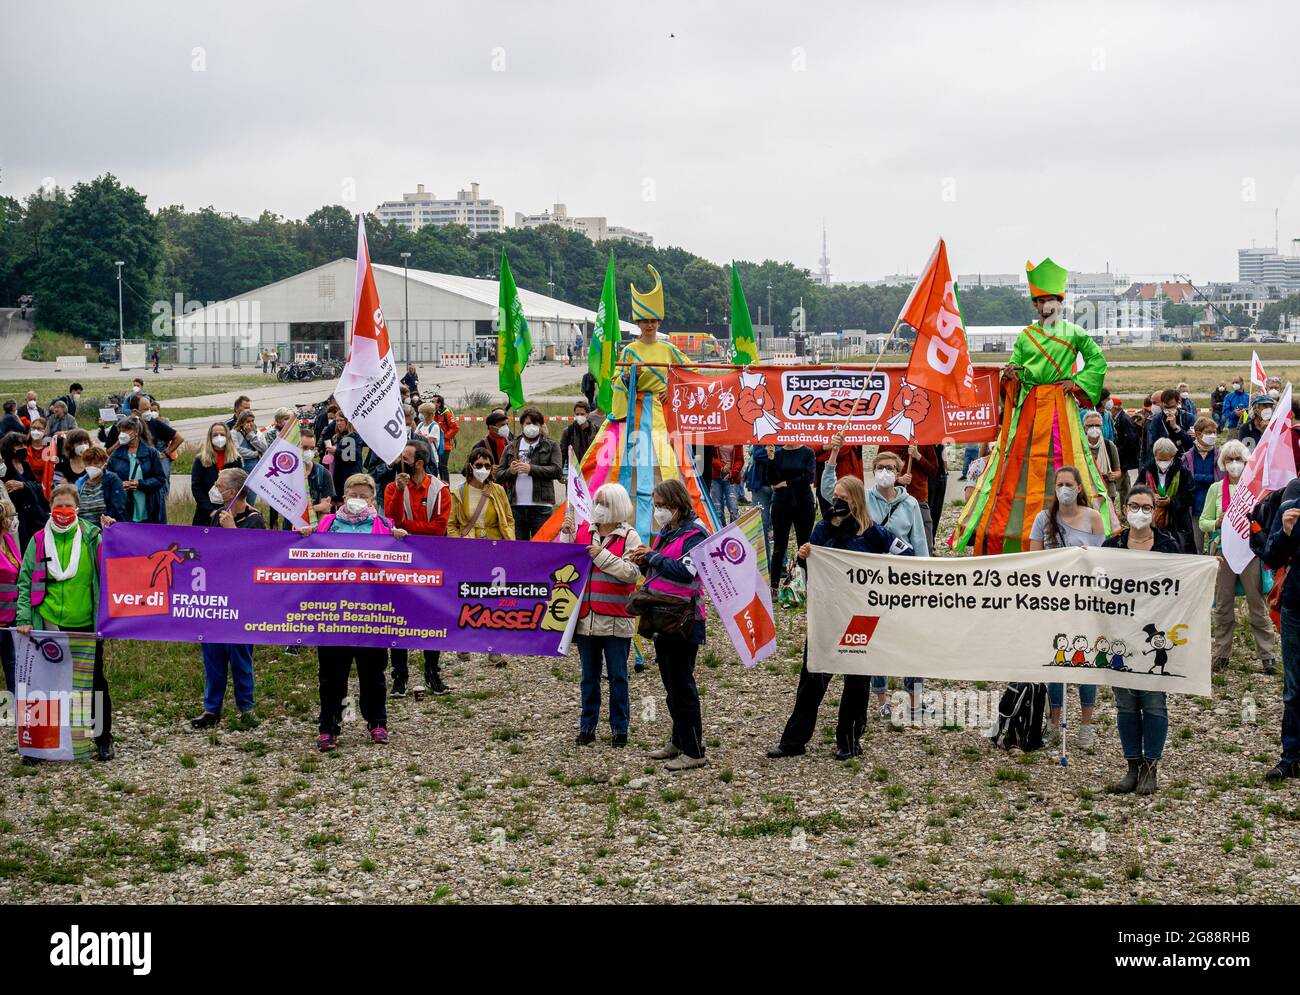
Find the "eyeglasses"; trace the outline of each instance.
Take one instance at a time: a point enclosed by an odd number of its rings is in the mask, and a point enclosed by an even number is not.
[[[1129,503],[1126,507],[1129,512],[1151,511],[1155,506],[1152,504],[1139,504]]]

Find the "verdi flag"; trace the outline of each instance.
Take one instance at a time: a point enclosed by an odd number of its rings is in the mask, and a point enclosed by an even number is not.
[[[760,510],[752,509],[745,517],[702,541],[692,550],[692,559],[703,587],[724,623],[732,642],[746,667],[752,667],[773,654],[777,649],[776,631],[769,581],[759,562],[766,557],[766,548],[762,540]],[[758,522],[757,534],[751,527],[755,518]],[[755,545],[750,535],[759,536],[759,543]],[[760,547],[765,551],[761,557],[758,551]]]
[[[900,313],[899,319],[917,331],[907,370],[907,381],[912,385],[936,392],[952,404],[962,406],[975,406],[977,399],[973,384],[973,371],[955,282],[951,274],[944,240],[940,239],[925,269]]]
[[[621,328],[618,316],[615,281],[615,260],[611,250],[597,313],[596,321],[589,348],[588,368],[597,385],[596,403],[601,411],[608,412],[612,401],[612,381],[614,376],[618,347],[621,341]]]
[[[306,475],[303,462],[300,438],[301,423],[294,417],[269,447],[249,473],[245,484],[246,489],[266,500],[268,505],[285,517],[295,527],[313,523],[308,512],[309,504]]]
[[[732,350],[730,361],[733,365],[746,365],[758,362],[758,351],[749,311],[734,260],[732,264],[731,329]]]
[[[352,332],[347,361],[334,392],[341,409],[363,440],[384,463],[393,463],[401,454],[407,438],[398,384],[385,321],[383,317],[369,256],[363,215],[358,225]]]
[[[517,289],[510,270],[506,253],[502,250],[499,286],[498,337],[499,387],[508,397],[513,408],[518,409],[525,405],[522,381],[522,370],[526,366],[532,350],[531,334],[524,317]]]

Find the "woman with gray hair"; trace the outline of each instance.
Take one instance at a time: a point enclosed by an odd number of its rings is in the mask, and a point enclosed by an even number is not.
[[[1207,554],[1217,556],[1218,566],[1212,622],[1212,669],[1218,672],[1228,666],[1235,623],[1236,589],[1240,587],[1246,599],[1250,624],[1264,672],[1270,675],[1275,673],[1279,639],[1270,619],[1264,586],[1264,567],[1256,555],[1238,575],[1221,553],[1221,530],[1227,510],[1250,455],[1248,447],[1240,440],[1229,440],[1219,449],[1218,466],[1225,476],[1211,485],[1205,500],[1199,522]]]
[[[1153,527],[1172,536],[1184,553],[1195,553],[1192,520],[1193,483],[1190,473],[1177,461],[1178,447],[1172,439],[1162,437],[1154,440],[1152,447],[1152,458],[1140,473],[1138,481],[1151,488],[1155,495],[1155,511]]]

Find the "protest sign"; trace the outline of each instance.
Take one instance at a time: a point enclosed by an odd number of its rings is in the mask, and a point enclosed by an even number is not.
[[[971,406],[956,405],[933,392],[907,382],[904,370],[873,370],[836,367],[773,367],[753,365],[723,374],[673,367],[669,373],[667,416],[670,428],[699,444],[714,445],[761,443],[827,444],[842,430],[849,445],[972,443],[990,441],[997,435],[997,370],[975,368],[972,387],[977,402]]]
[[[586,550],[573,544],[338,533],[317,533],[305,538],[294,532],[120,524],[105,530],[101,556],[100,633],[106,637],[174,641],[300,645],[399,647],[560,656],[567,652],[590,563]]]
[[[772,655],[777,645],[769,579],[760,567],[760,556],[750,538],[754,519],[758,519],[760,548],[762,544],[761,512],[754,508],[746,516],[702,541],[691,554],[703,587],[725,625],[732,642],[745,665],[751,667]]]
[[[34,631],[28,636],[12,631],[15,653],[15,708],[19,752],[22,756],[45,760],[88,760],[93,750],[93,737],[91,700],[96,637],[74,633]]]
[[[808,615],[809,671],[951,679],[1098,684],[1210,696],[1210,612],[1218,566],[1212,557],[1099,548],[1067,548],[969,558],[902,558],[813,547],[809,562]]]
[[[258,495],[296,527],[310,523],[308,512],[309,500],[306,475],[302,455],[299,422],[294,418],[277,437],[248,474],[245,485],[246,489]]]

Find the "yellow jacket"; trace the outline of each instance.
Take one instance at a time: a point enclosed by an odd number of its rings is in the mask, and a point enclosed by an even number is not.
[[[489,480],[481,490],[464,482],[452,491],[452,501],[447,534],[454,537],[500,539],[515,540],[515,523],[504,487]],[[488,495],[488,501],[473,528],[469,530],[468,525],[484,492]]]

